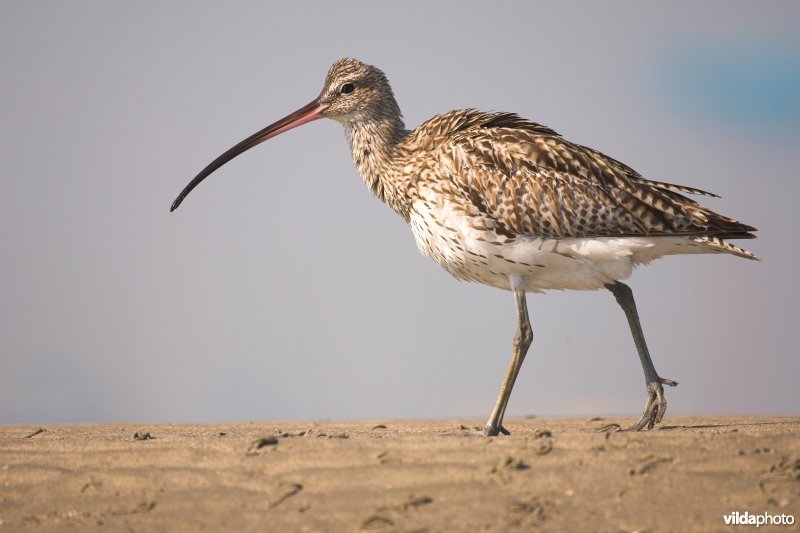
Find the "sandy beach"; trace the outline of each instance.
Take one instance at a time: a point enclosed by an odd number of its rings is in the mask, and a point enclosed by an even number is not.
[[[43,426],[0,426],[0,532],[23,529],[80,530],[101,527],[111,530],[214,531],[226,530],[317,531],[399,530],[404,531],[532,530],[553,531],[722,531],[744,526],[726,526],[723,517],[733,511],[800,517],[800,417],[670,417],[658,430],[639,433],[617,432],[605,425],[631,422],[624,419],[528,419],[508,421],[511,437],[485,438],[477,433],[478,420],[417,421],[263,422],[204,425],[118,424]],[[796,526],[759,527],[759,530],[793,530]]]

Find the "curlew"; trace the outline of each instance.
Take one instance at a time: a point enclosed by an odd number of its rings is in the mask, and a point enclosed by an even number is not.
[[[193,188],[225,163],[262,142],[298,126],[327,116],[343,125],[355,165],[367,187],[410,225],[419,250],[459,280],[474,281],[513,292],[518,322],[512,358],[484,433],[490,436],[509,433],[502,425],[510,394],[533,337],[525,295],[551,289],[592,290],[608,288],[625,313],[644,372],[647,397],[643,414],[629,430],[651,429],[663,419],[667,405],[662,386],[678,384],[657,374],[645,341],[631,289],[620,281],[629,277],[634,267],[671,254],[724,253],[755,260],[755,255],[725,240],[754,238],[755,228],[711,211],[685,195],[716,196],[698,189],[646,179],[628,166],[597,151],[566,140],[552,129],[510,113],[458,109],[432,118],[412,131],[406,129],[391,87],[382,70],[353,59],[343,59],[331,65],[321,94],[307,105],[245,139],[215,159],[186,186],[172,205],[173,212]]]

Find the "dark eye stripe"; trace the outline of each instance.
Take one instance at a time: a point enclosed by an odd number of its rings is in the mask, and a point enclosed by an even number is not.
[[[343,94],[347,94],[353,92],[354,88],[354,84],[350,83],[346,83],[342,85],[341,89],[341,93]]]

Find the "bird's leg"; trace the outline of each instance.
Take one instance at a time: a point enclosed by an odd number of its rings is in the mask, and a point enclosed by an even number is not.
[[[640,419],[627,430],[638,431],[646,427],[651,429],[662,420],[667,408],[667,402],[664,395],[663,385],[675,386],[679,384],[673,380],[661,378],[656,372],[645,341],[632,292],[629,286],[617,281],[604,286],[614,294],[617,301],[624,311],[627,318],[638,354],[642,364],[648,395],[644,411]]]
[[[514,294],[517,308],[518,328],[513,341],[513,355],[497,401],[491,416],[486,425],[484,432],[485,436],[495,436],[501,433],[508,435],[508,431],[502,426],[502,422],[512,389],[522,364],[533,339],[532,330],[529,319],[524,288],[514,290]]]

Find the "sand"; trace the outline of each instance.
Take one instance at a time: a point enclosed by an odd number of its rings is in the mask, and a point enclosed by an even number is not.
[[[284,531],[516,531],[724,531],[748,526],[726,526],[722,516],[733,512],[800,516],[800,417],[670,417],[659,430],[637,433],[602,431],[603,425],[631,420],[531,419],[506,421],[511,437],[484,438],[473,429],[480,421],[359,421],[336,423],[262,422],[204,425],[109,424],[49,426],[32,436],[39,426],[0,426],[0,532],[32,528],[49,530],[208,531],[233,530]],[[794,526],[760,527],[759,531],[798,529]]]

